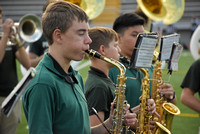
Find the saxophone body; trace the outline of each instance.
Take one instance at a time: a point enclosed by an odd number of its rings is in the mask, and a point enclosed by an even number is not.
[[[156,61],[153,71],[153,79],[152,83],[151,98],[154,99],[156,106],[156,111],[161,117],[163,114],[162,104],[163,102],[163,97],[161,100],[161,96],[159,92],[160,88],[158,87],[163,84],[162,76],[161,65],[161,61]],[[153,121],[157,122],[161,122],[161,118],[160,120],[157,116],[153,116],[152,119]],[[154,127],[153,133],[155,133],[155,132],[158,128],[157,126],[155,129]]]
[[[150,126],[150,121],[152,117],[148,111],[148,99],[150,98],[149,93],[149,89],[150,85],[149,84],[150,80],[149,79],[149,75],[148,71],[143,68],[141,68],[142,73],[143,72],[145,76],[142,80],[141,91],[142,89],[142,94],[139,99],[140,99],[141,103],[140,101],[139,109],[138,120],[139,125],[136,130],[136,134],[149,134],[151,133]]]
[[[117,68],[119,72],[119,74],[117,80],[117,87],[115,92],[115,96],[113,104],[114,104],[113,109],[113,127],[111,131],[112,134],[127,134],[129,130],[128,131],[128,126],[126,126],[123,124],[123,120],[125,112],[126,112],[124,108],[126,107],[127,103],[127,101],[125,99],[125,92],[126,84],[125,86],[126,77],[125,79],[126,70],[125,66],[121,63],[115,60],[107,58],[103,56],[97,52],[91,49],[86,51],[90,56],[98,58],[107,62],[111,64]],[[132,133],[135,133],[133,132],[129,131]]]
[[[153,72],[153,77],[151,98],[154,99],[156,106],[156,111],[160,116],[160,120],[158,117],[154,116],[153,115],[152,119],[155,123],[156,121],[157,127],[155,127],[152,133],[155,134],[166,134],[166,133],[170,134],[171,132],[172,123],[174,115],[176,115],[180,114],[180,112],[179,108],[175,105],[166,101],[168,100],[164,97],[166,96],[161,96],[159,92],[160,88],[158,87],[163,84],[162,75],[161,65],[161,61],[156,61],[155,66]]]

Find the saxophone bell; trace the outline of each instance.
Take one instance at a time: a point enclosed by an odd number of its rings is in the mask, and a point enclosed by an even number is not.
[[[163,104],[163,108],[168,112],[174,115],[179,115],[180,113],[180,109],[175,105],[171,103],[167,102],[166,102],[164,103]]]
[[[179,108],[175,105],[171,103],[167,102],[164,102],[162,106],[164,110],[165,114],[163,115],[166,115],[162,117],[166,119],[162,119],[166,121],[165,122],[164,124],[168,130],[169,128],[170,132],[172,128],[172,124],[174,116],[175,115],[179,115],[181,113]]]
[[[157,127],[158,125],[158,129],[155,129],[157,130],[152,133],[154,134],[171,134],[171,132],[169,131],[171,131],[173,119],[174,115],[179,115],[181,113],[179,108],[175,105],[173,103],[165,102],[162,104],[163,110],[164,108],[163,114],[166,116],[163,116],[161,122],[156,122]]]

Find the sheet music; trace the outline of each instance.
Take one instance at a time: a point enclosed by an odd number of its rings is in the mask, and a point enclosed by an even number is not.
[[[178,34],[170,34],[172,35],[163,36],[161,39],[161,61],[164,61],[170,59],[170,57],[172,50],[172,46],[174,42],[178,43],[179,41],[180,35]]]
[[[134,52],[132,58],[134,58],[134,60],[130,60],[134,62],[130,64],[132,65],[130,66],[133,66],[135,68],[146,68],[151,67],[152,63],[153,56],[154,50],[158,40],[157,36],[153,35],[147,35],[143,36],[139,36],[138,39],[137,44],[135,50],[135,54]]]
[[[136,67],[151,67],[152,63],[153,53],[155,48],[156,42],[157,44],[157,39],[151,38],[146,38],[144,37],[141,43],[140,49],[138,53],[138,59],[137,57]]]

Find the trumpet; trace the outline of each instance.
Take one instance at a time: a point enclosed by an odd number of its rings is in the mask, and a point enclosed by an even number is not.
[[[8,45],[13,45],[18,44],[22,45],[26,42],[31,43],[36,41],[39,40],[42,35],[42,25],[40,19],[35,15],[31,14],[27,14],[21,18],[19,22],[15,22],[13,27],[12,25],[11,29],[13,30],[14,34],[9,37]],[[2,37],[3,33],[1,31],[0,33],[0,37]],[[20,41],[22,40],[23,42]]]

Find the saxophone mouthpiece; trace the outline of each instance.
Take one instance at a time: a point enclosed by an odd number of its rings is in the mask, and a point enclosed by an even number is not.
[[[89,54],[89,56],[101,59],[101,54],[96,51],[92,49],[89,49],[84,51]]]
[[[85,50],[86,53],[89,53],[89,50]]]

